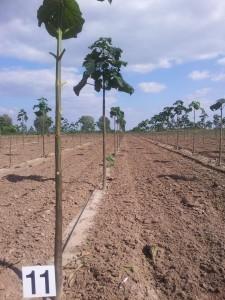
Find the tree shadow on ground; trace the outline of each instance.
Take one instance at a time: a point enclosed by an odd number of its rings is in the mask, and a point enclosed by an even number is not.
[[[154,160],[155,163],[170,163],[172,161],[166,160]]]
[[[7,261],[3,259],[4,260],[0,259],[0,267],[1,267],[12,270],[17,276],[21,281],[22,279],[22,271],[18,268],[15,266],[18,262],[14,263],[7,262]]]
[[[158,178],[170,178],[177,181],[194,181],[198,180],[196,176],[188,176],[173,174],[161,174],[163,175],[158,175]]]
[[[56,179],[52,178],[44,178],[43,176],[35,175],[23,176],[14,174],[10,174],[3,177],[3,179],[5,179],[11,182],[15,183],[20,182],[25,180],[29,180],[41,182],[49,181],[53,181]]]
[[[146,152],[142,154],[149,155],[158,155],[160,153],[154,152]]]

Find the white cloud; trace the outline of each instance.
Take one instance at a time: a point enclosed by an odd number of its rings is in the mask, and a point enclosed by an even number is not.
[[[187,100],[188,99],[192,101],[195,99],[202,99],[208,96],[211,91],[211,88],[207,87],[205,88],[199,89],[195,91],[191,94],[187,96]]]
[[[212,81],[212,82],[216,82],[223,81],[225,80],[225,73],[223,72],[218,73],[214,73],[207,71],[197,71],[197,70],[192,72],[187,76],[193,80],[199,80],[208,79]]]
[[[22,99],[25,101],[31,101],[31,108],[35,101],[42,96],[48,99],[50,105],[54,111],[55,101],[54,89],[55,75],[55,69],[46,69],[37,70],[33,69],[29,70],[25,69],[0,69],[0,96],[3,97],[17,98]],[[97,118],[102,114],[102,98],[101,94],[95,93],[92,86],[86,86],[82,91],[79,97],[75,96],[73,90],[73,86],[82,78],[75,68],[62,68],[62,81],[66,82],[62,90],[62,101],[63,113],[69,120],[76,120],[81,114],[90,114]],[[111,92],[107,92],[106,110],[109,114],[109,108],[117,101],[114,90]],[[0,108],[0,112],[4,113],[4,108]],[[5,108],[6,113],[10,111]],[[9,114],[13,114],[14,109]]]
[[[64,64],[78,66],[86,53],[88,45],[101,36],[112,36],[115,45],[122,47],[126,59],[135,71],[144,73],[153,69],[170,67],[170,60],[187,61],[217,57],[225,54],[224,26],[225,12],[225,3],[221,0],[204,0],[194,1],[176,0],[172,2],[166,0],[158,1],[144,0],[140,1],[132,0],[114,0],[112,6],[106,1],[102,3],[94,0],[78,1],[86,21],[82,33],[75,39],[64,42],[67,52],[64,59]],[[0,55],[35,61],[52,62],[47,52],[55,49],[55,40],[47,34],[44,26],[38,29],[36,14],[38,7],[42,4],[43,0],[33,0],[26,3],[22,0],[17,0],[17,5],[12,1],[3,0],[0,16],[0,31],[2,39],[0,50]]]
[[[143,82],[139,84],[140,89],[146,93],[159,93],[167,88],[166,87],[164,84],[163,84],[156,82]]]
[[[211,75],[211,80],[215,82],[220,81],[224,81],[225,79],[225,73],[217,73],[219,74],[215,74]]]
[[[136,64],[128,66],[128,70],[143,74],[145,74],[153,71],[157,69],[167,69],[172,67],[172,62],[167,59],[161,59],[158,63],[154,64],[153,63],[145,64]]]
[[[193,80],[200,80],[210,78],[210,73],[207,71],[200,71],[196,70],[192,72],[187,76]]]
[[[5,57],[11,57],[27,61],[46,62],[50,62],[52,59],[48,53],[45,49],[45,45],[43,44],[43,40],[40,35],[40,31],[34,22],[27,21],[17,18],[13,19],[8,20],[0,26],[0,34],[2,38],[2,41],[0,45],[0,56]]]

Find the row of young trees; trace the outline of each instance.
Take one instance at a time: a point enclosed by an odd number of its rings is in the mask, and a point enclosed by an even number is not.
[[[61,105],[61,89],[62,85],[61,78],[61,62],[66,49],[62,50],[62,40],[68,39],[76,37],[82,30],[84,22],[79,6],[75,0],[44,0],[37,13],[39,27],[44,24],[47,31],[51,36],[55,38],[57,43],[56,54],[50,53],[54,58],[56,63],[56,77],[55,84],[56,102],[55,125],[55,177],[56,199],[55,237],[55,251],[56,285],[57,293],[56,300],[61,299],[62,283],[62,178],[61,155],[61,124],[62,120]],[[111,38],[101,38],[90,47],[91,51],[86,57],[83,66],[85,69],[82,79],[79,84],[74,87],[74,93],[78,96],[82,88],[86,85],[89,78],[92,79],[95,91],[99,92],[102,91],[103,101],[102,109],[103,125],[103,189],[106,185],[106,159],[105,155],[106,143],[106,122],[105,109],[106,91],[114,88],[118,90],[132,94],[134,90],[129,84],[125,82],[120,72],[122,66],[126,66],[126,62],[120,60],[122,50],[112,46]],[[112,0],[107,0],[110,4]],[[102,2],[105,0],[97,0]]]
[[[193,129],[192,132],[193,139],[192,140],[192,152],[195,153],[195,145],[196,129],[204,129],[208,130],[214,128],[220,128],[219,151],[219,159],[218,163],[221,164],[222,150],[223,127],[225,123],[225,119],[223,116],[223,109],[225,105],[225,99],[221,98],[216,101],[210,108],[213,111],[220,111],[220,114],[214,114],[212,122],[205,110],[201,105],[199,101],[192,101],[187,107],[182,100],[177,100],[172,106],[168,106],[164,108],[159,114],[154,115],[151,119],[147,119],[139,123],[137,127],[133,128],[133,131],[138,132],[154,132],[176,130],[176,148],[179,149],[179,131],[186,129]],[[196,113],[199,111],[199,116],[197,121]],[[192,113],[192,118],[190,119],[191,115]]]
[[[28,129],[26,124],[29,118],[27,112],[23,109],[20,110],[17,116],[18,125],[13,125],[12,118],[6,114],[0,115],[0,134],[4,135],[13,134],[40,134],[42,135],[56,132],[54,127],[52,118],[47,113],[52,110],[47,104],[47,99],[43,98],[38,99],[39,104],[35,105],[34,108],[36,117],[34,121],[34,126],[32,126]],[[62,117],[61,129],[63,133],[89,132],[102,131],[103,129],[103,119],[102,115],[96,122],[93,116],[87,115],[83,115],[75,122],[69,122],[67,118]],[[126,122],[124,118],[124,112],[123,114],[123,118],[118,118],[117,122],[119,130],[125,131]],[[112,131],[109,118],[105,116],[106,128],[107,133]],[[110,116],[114,119],[113,117],[110,111]],[[120,111],[120,107],[116,108]]]
[[[168,106],[164,108],[159,114],[154,115],[151,119],[147,119],[139,123],[137,127],[133,128],[133,131],[140,131],[144,132],[153,131],[160,131],[164,130],[173,129],[198,128],[210,129],[213,128],[220,128],[221,122],[221,116],[215,113],[212,120],[210,120],[208,115],[205,110],[201,105],[199,101],[192,101],[187,107],[182,100],[177,100],[172,106]],[[196,118],[196,111],[200,111],[198,121]],[[222,123],[225,124],[225,118],[222,118]]]

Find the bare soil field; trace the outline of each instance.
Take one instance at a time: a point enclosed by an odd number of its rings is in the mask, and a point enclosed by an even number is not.
[[[219,132],[215,130],[208,131],[196,131],[195,136],[195,154],[199,154],[207,157],[213,160],[218,160],[219,154]],[[178,144],[179,148],[186,149],[192,152],[193,138],[193,131],[179,131]],[[172,145],[176,148],[177,140],[177,135],[176,131],[167,133],[162,131],[160,134],[151,135],[151,138],[166,144]],[[225,139],[223,139],[223,145],[222,160],[225,164]]]
[[[22,299],[22,294],[20,278],[21,276],[21,266],[43,264],[53,257],[54,237],[55,184],[54,179],[54,157],[42,159],[39,164],[34,166],[29,165],[25,168],[16,168],[8,174],[4,176],[0,179],[0,258],[0,299],[15,300]],[[82,208],[85,202],[90,196],[94,189],[101,186],[102,162],[102,145],[100,136],[98,136],[95,141],[92,137],[92,142],[87,142],[74,148],[68,145],[70,150],[66,149],[63,153],[63,205],[64,229]],[[111,136],[108,140],[107,154],[112,153],[113,147]]]
[[[197,299],[201,300],[218,299],[225,299],[225,241],[224,232],[225,228],[224,209],[225,184],[224,176],[201,166],[178,155],[162,149],[143,140],[130,136],[125,139],[113,170],[113,179],[105,199],[100,208],[88,240],[80,250],[83,255],[80,260],[74,260],[66,271],[65,294],[64,299],[136,299]]]
[[[27,161],[37,158],[43,157],[43,140],[42,136],[36,136],[2,136],[0,139],[0,168],[8,168],[11,166],[15,166]],[[62,136],[62,145],[63,149],[72,148],[83,143],[93,141],[93,138],[100,140],[102,136],[99,134],[73,134]],[[44,140],[45,156],[51,155],[54,151],[54,135],[45,135]]]
[[[192,300],[225,300],[225,180],[223,174],[213,171],[177,154],[161,148],[136,136],[126,135],[123,140],[120,151],[117,155],[115,164],[111,171],[110,183],[104,199],[99,206],[94,225],[89,231],[88,237],[74,255],[74,260],[64,268],[64,291],[63,300],[81,299],[86,300],[102,299],[107,300],[140,300],[144,299],[151,300],[183,299]],[[0,270],[0,299],[21,300],[21,284],[19,278],[21,265],[32,265],[46,263],[53,254],[54,190],[53,169],[53,159],[49,159],[35,167],[15,170],[15,174],[7,175],[1,179],[0,240],[1,265]],[[101,181],[101,143],[98,141],[64,152],[64,228],[78,212],[84,202]],[[112,140],[108,148],[108,153],[112,152]]]

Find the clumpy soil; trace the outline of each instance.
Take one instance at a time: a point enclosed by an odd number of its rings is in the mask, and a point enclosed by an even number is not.
[[[220,136],[219,129],[215,129],[213,130],[197,130],[194,137],[195,143],[195,154],[199,154],[208,158],[212,161],[218,161],[219,155],[219,138]],[[161,142],[167,144],[174,146],[176,149],[177,141],[177,135],[176,130],[168,132],[165,131],[158,134],[145,134],[145,136]],[[178,147],[184,149],[188,150],[192,152],[193,148],[193,130],[184,129],[184,131],[180,130],[178,136]],[[223,149],[221,158],[224,164],[225,162],[225,152]],[[224,149],[225,141],[225,136],[223,132],[223,139],[222,143]]]
[[[22,300],[21,270],[21,266],[45,264],[53,257],[54,245],[55,188],[54,173],[54,157],[49,157],[40,160],[39,164],[32,166],[32,162],[26,168],[10,169],[7,175],[0,178],[0,289],[0,299],[13,300]],[[62,162],[63,172],[63,230],[71,221],[81,210],[84,204],[91,195],[94,190],[101,187],[102,161],[102,144],[100,136],[89,142],[85,141],[81,146],[74,146],[68,143],[68,149],[63,152]],[[113,148],[112,137],[108,138],[107,154],[111,153]]]
[[[0,168],[7,168],[17,166],[24,162],[38,158],[43,157],[43,140],[42,136],[24,136],[18,135],[20,136],[0,136]],[[62,135],[62,148],[65,149],[72,148],[84,143],[93,141],[94,138],[100,140],[101,136],[100,134],[74,134],[68,135]],[[54,135],[45,135],[44,140],[44,155],[47,156],[51,155],[54,151],[54,142],[55,138]]]
[[[211,170],[177,154],[161,148],[137,136],[127,135],[123,138],[120,151],[112,168],[107,191],[104,198],[100,204],[93,225],[89,230],[88,237],[74,254],[74,258],[64,269],[64,291],[63,300],[93,300],[97,299],[112,300],[143,300],[182,300],[220,300],[225,299],[225,203],[225,184],[224,175]],[[53,256],[54,220],[54,199],[53,160],[49,159],[44,163],[29,169],[20,170],[1,179],[0,226],[0,299],[21,300],[21,284],[18,278],[22,265],[45,263]],[[100,140],[64,153],[64,228],[77,213],[95,188],[99,188],[101,180],[101,145]],[[108,148],[108,153],[112,153],[113,137]]]
[[[91,230],[88,239],[79,250],[76,258],[65,268],[64,299],[68,300],[77,299],[89,300],[100,299],[110,300],[125,299],[139,300],[144,299],[154,300],[183,299],[214,300],[225,299],[225,221],[224,214],[225,184],[224,175],[208,169],[192,161],[170,152],[137,137],[127,136],[123,142],[121,150],[117,157],[115,166],[112,171],[111,185],[95,219],[95,225]]]

